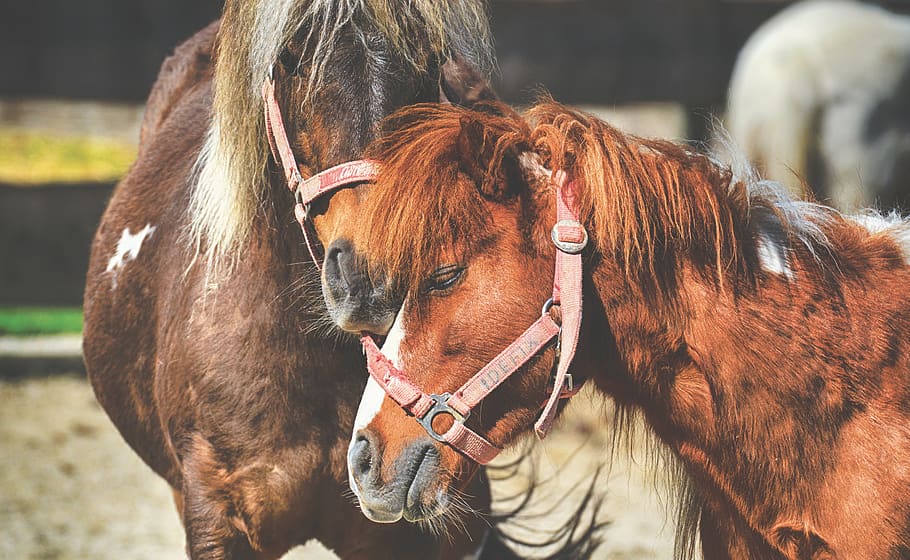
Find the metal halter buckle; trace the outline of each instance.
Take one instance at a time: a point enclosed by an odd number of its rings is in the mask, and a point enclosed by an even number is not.
[[[551,238],[553,242],[560,251],[569,254],[575,254],[579,253],[585,248],[588,243],[588,235],[586,229],[577,221],[568,219],[564,219],[557,222],[553,227],[551,231]],[[560,227],[573,227],[579,229],[583,235],[583,239],[578,242],[564,241],[560,239],[558,232]]]
[[[559,333],[556,338],[554,361],[551,370],[551,380],[554,385],[554,390],[562,391],[562,387],[556,387],[556,375],[561,357],[562,328],[561,327]],[[565,384],[567,392],[572,392],[574,389],[574,381],[571,373],[565,373]]]
[[[444,437],[433,429],[432,425],[433,419],[440,414],[450,414],[454,418],[456,422],[463,423],[470,415],[470,411],[467,415],[463,415],[459,412],[451,407],[447,404],[452,395],[448,392],[441,394],[432,394],[428,396],[433,400],[434,404],[426,414],[416,419],[424,428],[432,438],[440,442],[445,443]]]

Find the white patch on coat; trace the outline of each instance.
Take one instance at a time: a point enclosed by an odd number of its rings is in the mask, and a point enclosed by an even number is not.
[[[138,257],[141,248],[144,241],[154,233],[156,226],[152,226],[148,223],[144,228],[133,235],[129,228],[125,228],[118,243],[114,254],[109,261],[105,272],[114,273],[128,262],[134,260]],[[113,281],[115,289],[116,287],[116,274]]]
[[[366,387],[360,402],[355,419],[349,449],[348,457],[350,460],[350,451],[355,441],[359,431],[368,426],[379,412],[386,396],[384,389],[369,375]],[[401,342],[405,335],[402,318],[402,312],[399,311],[383,345],[381,351],[393,364],[396,368],[400,368],[400,359],[399,350]],[[351,473],[351,466],[349,461],[348,465],[349,481],[352,490],[359,498],[359,490]]]
[[[794,280],[795,276],[792,266],[793,242],[802,245],[811,256],[818,260],[819,250],[823,253],[829,252],[830,245],[825,232],[828,225],[840,215],[836,210],[816,203],[795,198],[782,183],[762,179],[757,171],[719,123],[715,123],[712,160],[721,167],[727,161],[732,175],[731,190],[741,184],[745,186],[749,199],[748,219],[762,270]]]
[[[763,270],[775,274],[784,276],[789,279],[793,279],[794,275],[789,265],[787,254],[787,247],[783,244],[774,240],[771,236],[763,234],[759,236],[757,246],[757,252],[760,264]]]

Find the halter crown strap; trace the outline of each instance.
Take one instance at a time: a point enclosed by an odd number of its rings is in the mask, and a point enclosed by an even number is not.
[[[275,93],[275,84],[270,75],[264,82],[262,88],[262,95],[267,136],[274,159],[282,165],[289,189],[294,192],[303,180],[289,141]]]

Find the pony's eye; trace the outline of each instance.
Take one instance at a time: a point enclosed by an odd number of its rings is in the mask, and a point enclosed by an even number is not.
[[[426,281],[425,288],[427,292],[440,292],[445,291],[453,287],[463,275],[465,267],[457,265],[445,265],[435,270]]]

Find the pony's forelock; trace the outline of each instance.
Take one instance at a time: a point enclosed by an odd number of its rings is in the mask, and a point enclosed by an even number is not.
[[[450,251],[466,251],[483,244],[491,233],[489,211],[477,185],[462,172],[458,156],[459,140],[465,119],[482,123],[498,144],[493,151],[502,155],[511,148],[526,144],[529,137],[527,127],[521,116],[497,101],[480,104],[488,109],[483,111],[433,104],[420,104],[403,109],[387,119],[385,128],[390,132],[374,143],[367,152],[370,157],[383,162],[382,172],[366,198],[360,215],[364,218],[355,233],[355,245],[364,249],[371,270],[380,271],[386,280],[408,285],[421,281],[447,258],[460,258]]]
[[[269,183],[267,175],[268,149],[263,122],[260,86],[282,49],[303,29],[307,34],[304,41],[312,51],[307,95],[318,91],[337,39],[356,15],[380,32],[402,59],[421,71],[427,49],[443,61],[456,52],[487,77],[494,69],[491,34],[483,2],[476,0],[441,2],[430,0],[408,0],[400,6],[386,0],[227,0],[217,45],[212,122],[204,148],[198,157],[196,179],[189,210],[191,218],[190,240],[210,262],[238,251],[247,237],[258,208],[267,200]],[[409,25],[419,22],[427,44],[418,41]],[[353,30],[365,41],[365,30],[354,25]]]
[[[441,264],[445,251],[483,241],[481,234],[489,230],[489,207],[475,184],[466,179],[458,165],[458,138],[465,119],[481,123],[496,146],[492,153],[506,152],[498,143],[515,147],[524,142],[534,150],[521,160],[529,183],[543,171],[564,169],[579,183],[578,208],[600,253],[618,258],[627,273],[639,280],[661,274],[656,265],[658,255],[695,253],[706,273],[715,278],[722,290],[727,274],[748,271],[754,255],[766,270],[792,277],[787,261],[797,244],[820,262],[831,262],[832,249],[826,236],[833,222],[844,219],[837,211],[813,202],[795,199],[782,184],[762,180],[731,143],[719,142],[727,152],[722,165],[716,156],[704,155],[668,141],[644,139],[624,133],[595,118],[546,99],[531,108],[523,119],[503,106],[496,111],[425,105],[404,109],[387,121],[388,135],[372,146],[373,156],[384,163],[383,175],[367,199],[364,215],[367,222],[359,231],[357,245],[365,250],[373,270],[381,270],[386,278],[412,286]],[[905,248],[910,237],[899,219],[890,219],[886,230]]]

